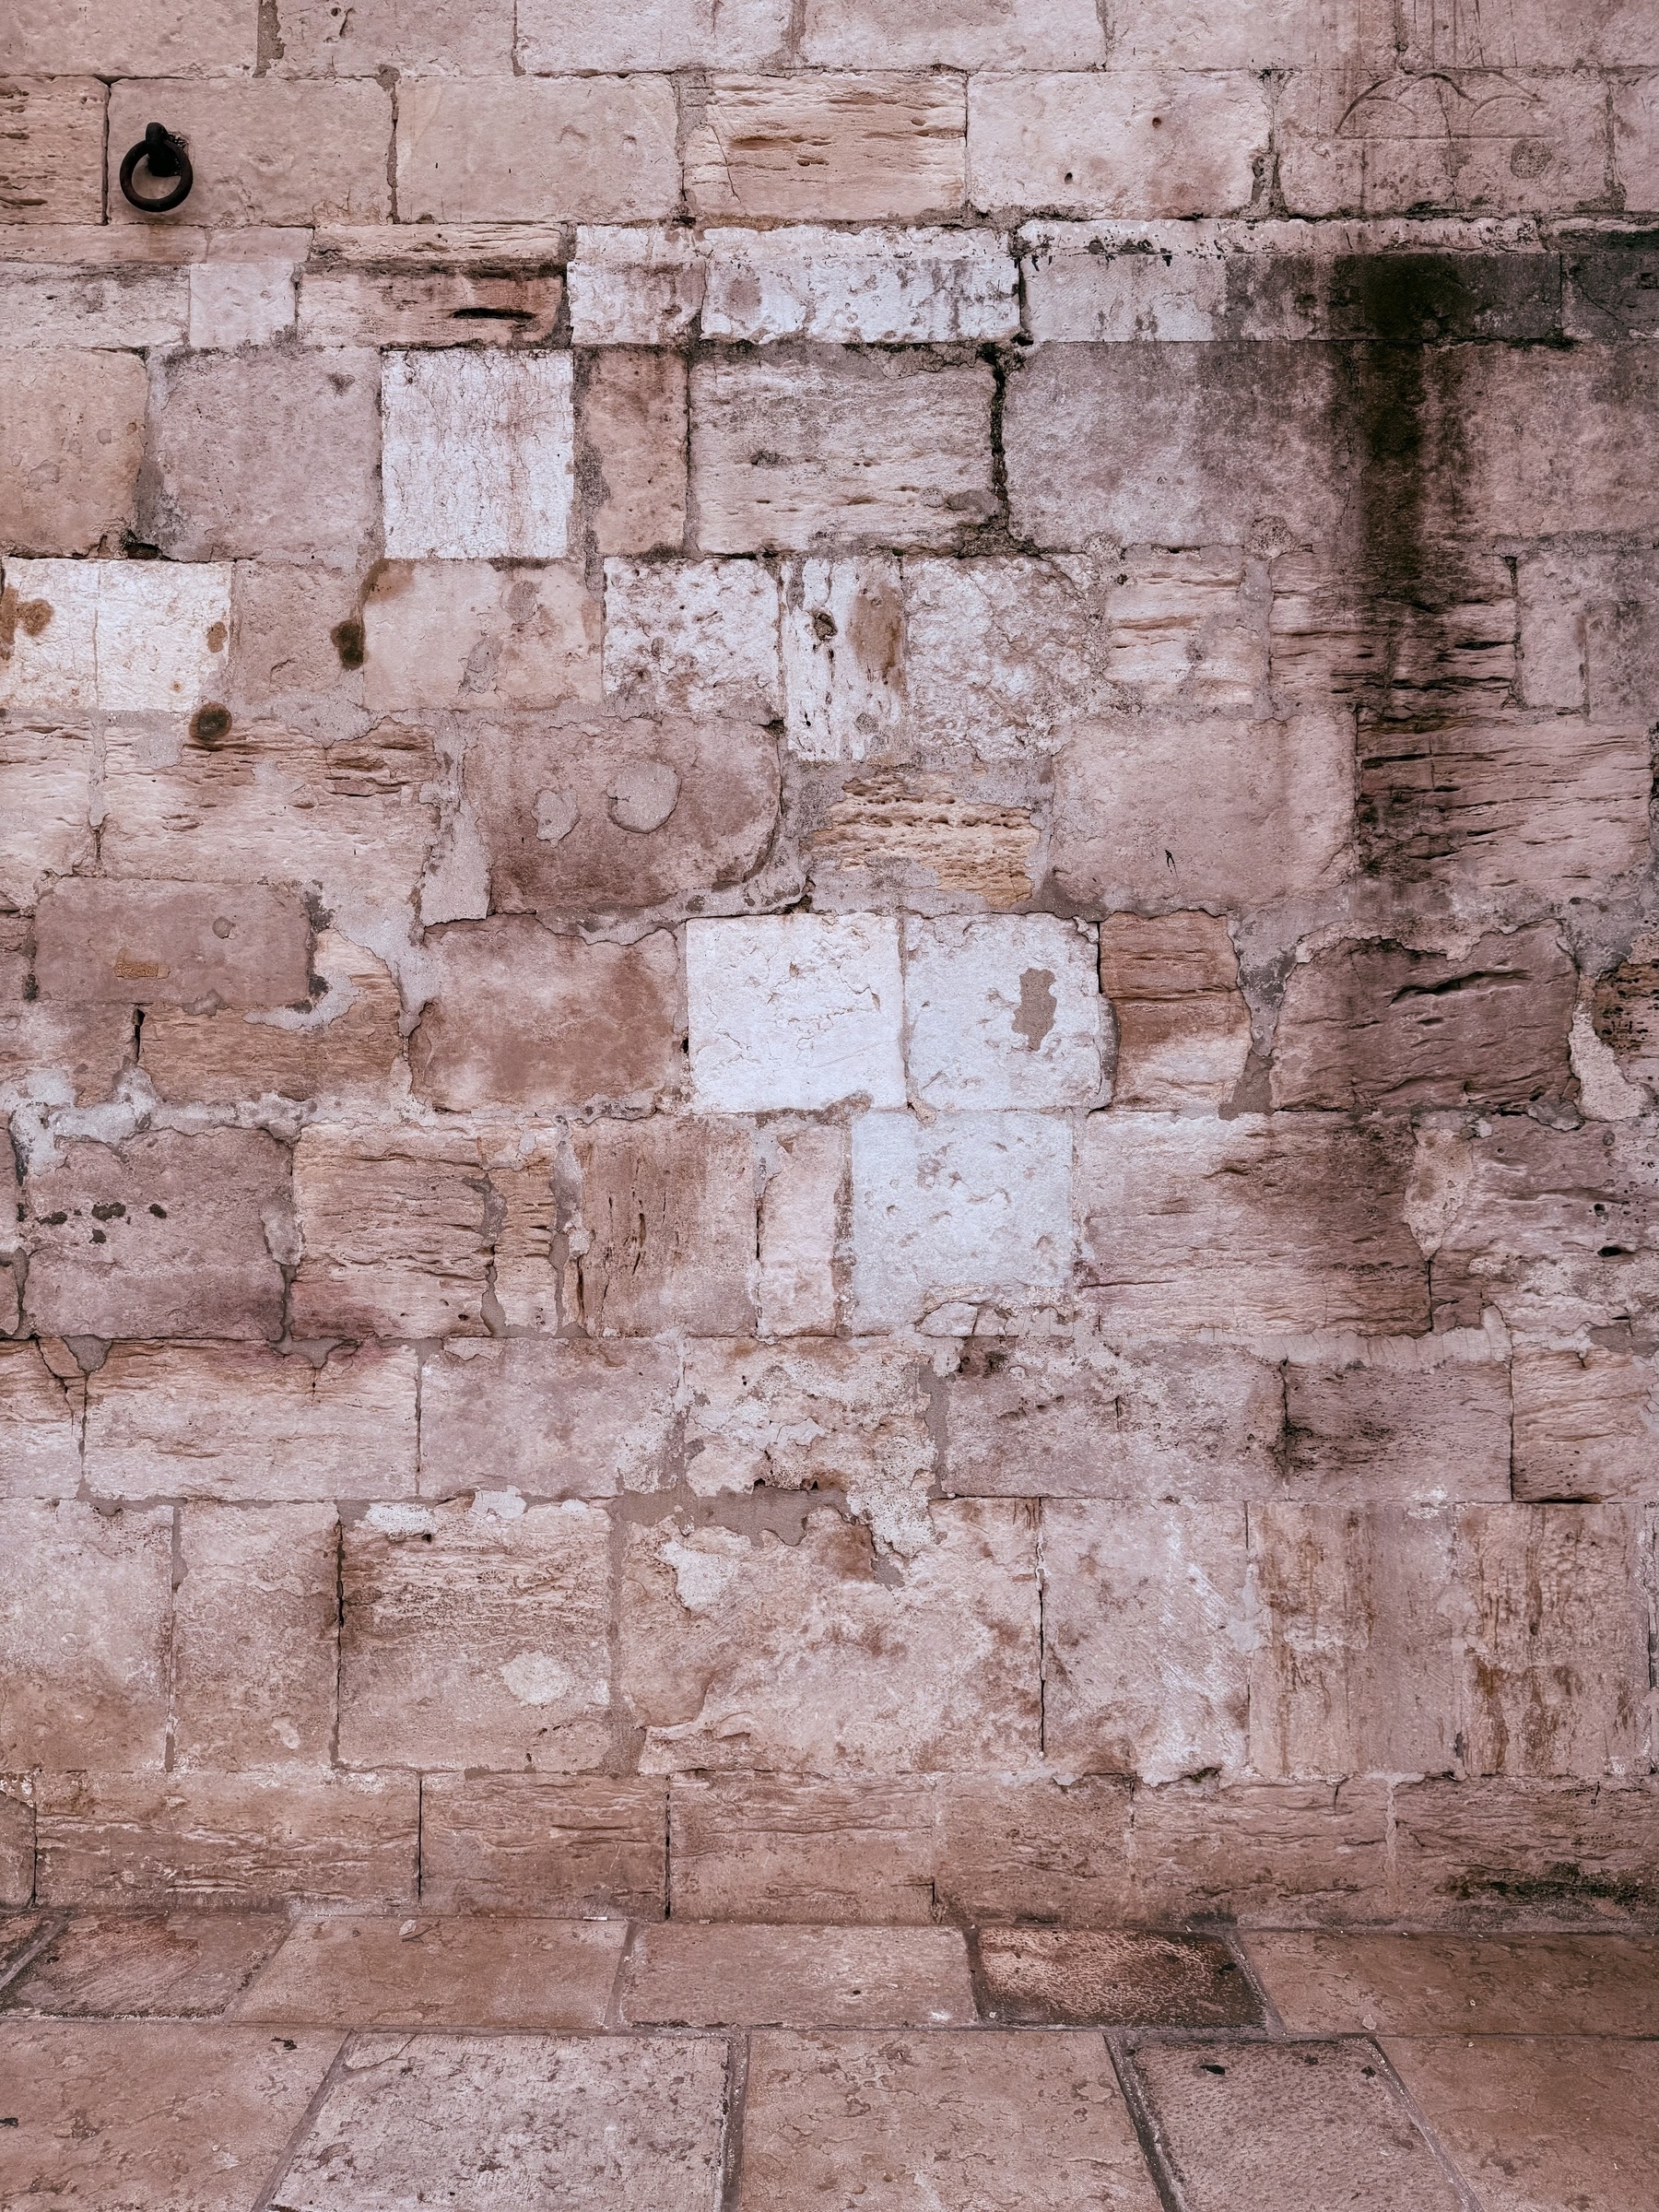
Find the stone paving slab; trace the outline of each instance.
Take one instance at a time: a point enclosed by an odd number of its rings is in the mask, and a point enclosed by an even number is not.
[[[276,1916],[179,1912],[144,1915],[88,1915],[74,1917],[6,1989],[0,2002],[6,2010],[68,2017],[159,2016],[203,2018],[219,2015],[282,1942],[288,1924]]]
[[[1427,1934],[1338,1936],[1298,1933],[1253,1936],[1249,1952],[1286,2026],[1295,2031],[1342,2033],[1360,2030],[1399,2033],[1659,2035],[1659,1940],[1611,1936],[1540,1936],[1511,1940]]]
[[[237,2018],[366,2027],[498,2027],[529,2029],[602,2028],[627,1936],[627,1923],[515,1919],[440,1920],[430,1918],[327,1920],[295,1927],[282,1948],[235,2007]]]
[[[1215,1938],[1124,1932],[1086,1933],[1062,1929],[1013,1928],[979,1931],[978,1947],[986,2017],[1011,2024],[1041,2024],[1217,2028],[1262,2025],[1262,2006],[1247,1978],[1223,1943]]]
[[[964,1939],[955,1929],[746,1926],[714,1924],[669,1923],[641,1930],[623,1981],[620,2018],[629,2025],[947,2027],[972,2023],[977,2018]]]

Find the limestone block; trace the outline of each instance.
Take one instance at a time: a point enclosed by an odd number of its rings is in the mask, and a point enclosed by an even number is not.
[[[844,75],[811,72],[794,77],[717,78],[685,148],[686,194],[693,214],[701,218],[778,218],[811,220],[909,219],[954,212],[964,198],[965,106],[961,80],[945,74],[907,76],[885,72]]]
[[[0,1103],[14,1106],[28,1099],[58,1104],[91,1104],[106,1100],[132,1055],[134,1021],[130,1008],[42,1006],[38,1002],[10,1006],[0,1004]]]
[[[786,1346],[696,1346],[688,1349],[684,1384],[687,1479],[699,1496],[779,1490],[840,1491],[853,1515],[869,1525],[882,1552],[911,1558],[934,1539],[926,1500],[935,1455],[919,1361],[908,1349],[895,1346],[843,1342]]]
[[[584,503],[598,552],[609,556],[678,549],[686,535],[688,412],[686,364],[677,355],[629,348],[600,352],[583,362],[578,379],[578,450],[597,469],[597,483],[583,477]]]
[[[369,269],[323,266],[305,269],[299,302],[298,325],[302,343],[316,346],[381,345],[396,347],[473,346],[514,347],[547,345],[558,321],[563,298],[563,280],[555,273],[535,276],[477,274],[466,269]]]
[[[1583,339],[1627,339],[1651,335],[1659,321],[1659,302],[1653,299],[1653,254],[1646,234],[1640,228],[1626,231],[1587,227],[1587,233],[1563,259],[1564,300],[1563,326],[1567,336]],[[1645,186],[1644,196],[1659,196],[1651,182]],[[1619,125],[1616,110],[1615,146],[1618,147]]]
[[[1455,367],[1441,359],[1443,451],[1462,456],[1457,477],[1444,480],[1442,495],[1484,535],[1533,538],[1581,532],[1649,537],[1659,522],[1659,488],[1630,479],[1627,465],[1630,438],[1650,436],[1659,409],[1659,367],[1651,346],[1592,342],[1565,347],[1477,347]]]
[[[85,1475],[90,1493],[100,1499],[167,1497],[239,1504],[332,1500],[371,1493],[382,1500],[414,1495],[417,1465],[416,1359],[412,1350],[371,1346],[331,1349],[321,1362],[255,1347],[132,1343],[113,1345],[88,1389]]]
[[[1245,1513],[1241,1506],[1144,1504],[1046,1501],[1041,1510],[1046,1750],[1064,1766],[1131,1774],[1155,1784],[1217,1770],[1226,1778],[1246,1765]]]
[[[799,912],[742,920],[690,922],[687,929],[687,982],[692,1082],[701,1111],[736,1112],[818,1109],[843,1099],[862,1097],[879,1107],[900,1107],[906,1095],[902,1056],[903,989],[897,924],[883,915],[821,916]]]
[[[386,549],[394,558],[468,560],[499,558],[559,559],[567,550],[573,483],[573,427],[570,355],[451,350],[432,353],[394,352],[386,357],[382,375]]]
[[[1591,1001],[1594,1035],[1612,1052],[1618,1071],[1630,1081],[1650,1083],[1659,1079],[1659,941],[1644,936],[1632,944],[1631,957],[1596,978]]]
[[[10,554],[79,555],[113,550],[135,516],[136,478],[143,452],[147,388],[145,363],[135,355],[117,352],[53,353],[21,356],[6,364],[7,406],[0,421],[0,538]]]
[[[980,796],[978,779],[961,778],[966,792],[949,776],[880,770],[849,780],[811,841],[815,877],[828,890],[864,907],[883,895],[924,907],[956,895],[982,900],[993,910],[1022,906],[1032,897],[1033,855],[1041,836],[1032,806]]]
[[[705,295],[705,259],[700,241],[683,227],[624,228],[599,226],[579,228],[568,275],[572,344],[582,347],[676,345],[692,333]]]
[[[514,1488],[535,1499],[599,1497],[655,1488],[666,1479],[671,1441],[676,1431],[679,1359],[673,1347],[642,1343],[537,1341],[521,1338],[502,1343],[459,1338],[425,1357],[421,1372],[421,1492],[428,1498],[446,1498],[465,1489]]]
[[[399,91],[396,160],[399,220],[406,222],[539,221],[626,222],[672,215],[679,196],[674,88],[665,76],[492,76],[403,83]]]
[[[1203,782],[1191,779],[1194,732],[1191,721],[1154,715],[1104,717],[1077,725],[1056,762],[1051,855],[1056,882],[1067,899],[1100,912],[1154,901],[1247,910],[1335,884],[1350,868],[1354,775],[1351,724],[1333,714],[1310,714],[1285,721],[1220,721],[1205,724]]]
[[[1030,1337],[1016,1341],[971,1341],[946,1389],[946,1444],[940,1485],[947,1494],[1069,1498],[1246,1500],[1276,1494],[1283,1412],[1277,1370],[1243,1353],[1221,1347],[1071,1345]]]
[[[1232,1096],[1244,1071],[1251,1042],[1250,1014],[1239,986],[1237,954],[1224,922],[1197,911],[1147,921],[1127,912],[1107,916],[1099,929],[1101,991],[1110,1001],[1118,1041],[1112,1099],[1124,1108],[1189,1110],[1221,1104]]]
[[[1400,1787],[1394,1794],[1400,1906],[1414,1917],[1449,1918],[1465,1926],[1472,1917],[1535,1925],[1633,1911],[1644,1916],[1659,1888],[1654,1818],[1659,1794],[1652,1785],[1434,1778]]]
[[[81,1481],[79,1436],[85,1403],[85,1381],[72,1370],[61,1379],[37,1342],[0,1345],[0,1498],[72,1499]]]
[[[760,723],[780,712],[779,598],[776,580],[756,561],[640,562],[611,560],[605,564],[605,688],[628,712],[662,714],[677,712]]]
[[[453,0],[408,10],[400,0],[371,0],[336,13],[328,0],[277,0],[276,71],[310,78],[373,76],[389,68],[405,76],[509,75],[513,47],[513,14],[510,0],[468,0],[465,6]]]
[[[976,208],[1039,208],[1072,215],[1138,215],[1181,218],[1241,212],[1252,201],[1257,160],[1266,152],[1269,133],[1266,103],[1259,82],[1243,73],[1210,73],[1119,66],[1103,73],[983,75],[971,84],[968,122],[970,196]]]
[[[876,1112],[854,1123],[852,1139],[853,1286],[859,1327],[875,1330],[912,1325],[935,1309],[1069,1282],[1074,1247],[1070,1201],[1073,1139],[1068,1124],[1030,1112],[942,1114],[925,1125],[909,1113]]]
[[[11,59],[15,34],[7,32],[0,56],[7,78],[0,87],[0,124],[7,148],[6,179],[0,182],[0,224],[100,223],[107,88],[94,77],[62,74],[73,66],[61,47],[40,61],[42,76],[10,76],[11,68],[30,65],[27,58]]]
[[[1000,556],[969,560],[911,558],[904,562],[904,670],[912,715],[919,735],[938,742],[970,744],[980,758],[995,760],[1062,743],[1067,724],[1089,712],[1106,681],[1106,596],[1098,570],[1087,561]]]
[[[76,877],[55,885],[39,902],[35,977],[41,997],[85,1004],[272,1006],[307,999],[310,923],[302,901],[292,893],[262,887],[171,885]]]
[[[1521,69],[1585,65],[1641,67],[1652,60],[1641,0],[1598,0],[1596,6],[1564,19],[1544,0],[1515,0],[1501,18],[1413,18],[1403,21],[1401,53],[1418,64],[1468,69]]]
[[[230,614],[230,571],[221,564],[189,567],[123,561],[20,560],[7,564],[6,597],[16,596],[9,666],[0,669],[0,700],[22,711],[63,712],[98,708],[114,712],[153,711],[189,714],[224,681]]]
[[[469,748],[464,785],[477,817],[488,857],[491,902],[498,911],[568,914],[630,912],[742,883],[762,864],[777,823],[780,782],[776,740],[762,726],[676,717],[487,724]]]
[[[1158,1923],[1214,1914],[1276,1926],[1373,1921],[1387,1914],[1388,1784],[1381,1782],[1240,1783],[1223,1788],[1212,1780],[1136,1791],[1135,1800],[1135,1912]]]
[[[1211,0],[1134,0],[1112,17],[1113,60],[1128,64],[1158,63],[1192,68],[1199,56],[1206,70],[1286,68],[1314,60],[1321,50],[1320,32],[1329,33],[1324,11],[1297,0],[1245,0],[1245,5],[1217,5]]]
[[[597,1765],[608,1743],[609,1666],[606,1637],[609,1586],[608,1523],[602,1512],[577,1502],[526,1507],[513,1491],[483,1492],[469,1505],[377,1508],[343,1532],[339,1756],[347,1764],[559,1771]]]
[[[208,75],[253,68],[256,56],[255,25],[237,0],[205,0],[185,18],[163,0],[53,0],[6,29],[0,46],[0,71],[86,72],[108,78],[165,76],[171,71]]]
[[[1659,209],[1659,82],[1652,75],[1618,83],[1614,89],[1614,160],[1627,207]],[[1651,51],[1642,58],[1651,63]]]
[[[295,1152],[294,1200],[303,1253],[292,1287],[292,1327],[299,1337],[485,1334],[483,1312],[490,1244],[490,1188],[476,1139],[460,1131],[314,1125],[304,1131]]]
[[[838,1309],[836,1266],[841,1216],[848,1172],[848,1145],[845,1131],[834,1127],[807,1128],[776,1138],[761,1198],[759,1227],[759,1291],[760,1333],[767,1337],[828,1334],[835,1328]]]
[[[178,357],[155,370],[148,463],[140,505],[139,528],[172,560],[198,562],[243,557],[269,560],[359,562],[378,537],[379,361],[371,352],[344,349],[298,352],[263,348],[236,354],[207,353]]]
[[[1572,1077],[1566,1046],[1577,994],[1577,971],[1552,926],[1481,938],[1460,956],[1413,951],[1394,943],[1345,939],[1292,968],[1275,1037],[1272,1095],[1275,1107],[1333,1107],[1358,1112],[1469,1104],[1512,1106],[1560,1094]]]
[[[1240,597],[1245,571],[1241,555],[1230,547],[1204,553],[1144,554],[1125,559],[1111,600],[1112,623],[1104,675],[1132,703],[1178,702],[1197,709],[1250,708],[1267,675],[1266,659],[1257,618]]]
[[[327,713],[326,735],[335,735],[334,711],[360,698],[363,643],[359,576],[348,569],[276,564],[247,559],[232,566],[232,632],[225,703],[248,719],[284,711],[299,717]]]
[[[1122,1930],[1089,1934],[1065,1928],[982,1929],[979,1941],[986,2017],[995,2021],[1028,2026],[1127,2026],[1154,2022],[1164,2029],[1261,2027],[1264,2008],[1227,1945],[1213,1935]]]
[[[1542,1778],[1641,1775],[1649,1770],[1648,1602],[1644,1558],[1648,1538],[1641,1509],[1629,1504],[1466,1507],[1458,1515],[1458,1574],[1471,1610],[1460,1658],[1463,1757],[1470,1772]]]
[[[1653,609],[1659,592],[1659,556],[1639,549],[1584,550],[1547,547],[1530,553],[1518,562],[1521,697],[1528,707],[1592,711],[1597,717],[1641,717],[1659,680],[1659,619]]]
[[[1268,644],[1274,700],[1292,708],[1346,700],[1392,719],[1441,723],[1500,713],[1511,702],[1517,674],[1517,625],[1514,584],[1509,563],[1465,552],[1418,554],[1403,523],[1396,536],[1378,531],[1373,557],[1386,571],[1382,580],[1333,569],[1328,555],[1288,552],[1274,561]]]
[[[1583,1351],[1535,1351],[1517,1356],[1513,1369],[1513,1490],[1519,1500],[1659,1500],[1659,1382],[1650,1358],[1593,1347]]]
[[[79,265],[44,267],[10,264],[0,267],[0,307],[6,319],[0,345],[7,353],[45,348],[159,347],[184,343],[189,314],[190,271],[169,265],[100,269]]]
[[[1087,1107],[1100,1099],[1110,1042],[1110,1015],[1098,989],[1095,933],[1085,925],[1033,915],[990,920],[906,920],[904,926],[905,1053],[911,1088],[924,1104],[947,1112]]]
[[[649,1105],[656,1092],[675,1085],[680,1063],[676,1046],[678,953],[673,935],[657,931],[636,945],[586,944],[578,936],[555,936],[531,916],[453,924],[428,935],[430,994],[410,1044],[414,1089],[441,1111],[464,1112],[486,1105],[519,1105],[546,1111],[603,1098]]]
[[[0,1900],[8,1905],[26,1906],[34,1900],[36,1867],[34,1789],[30,1778],[7,1778],[0,1785]]]
[[[248,259],[211,261],[194,265],[189,273],[189,343],[194,348],[232,350],[246,345],[268,344],[292,332],[296,324],[296,264],[292,259]]]
[[[469,1916],[457,1922],[426,1916],[401,1923],[390,1916],[318,1917],[299,1927],[234,2008],[237,2019],[421,2027],[462,2018],[491,2029],[591,2030],[602,2028],[629,1931],[619,1920],[606,1925],[551,1919],[539,1912],[498,1920]]]
[[[427,1909],[443,1913],[524,1910],[577,1916],[655,1918],[663,1912],[666,1887],[665,1782],[644,1777],[431,1774],[421,1781],[421,1897]]]
[[[641,1124],[596,1123],[571,1135],[581,1190],[578,1224],[571,1233],[567,1312],[594,1336],[647,1335],[678,1329],[693,1335],[747,1335],[753,1333],[757,1196],[747,1134],[739,1126],[709,1120],[673,1121],[658,1116]]]
[[[596,20],[580,0],[524,0],[518,16],[518,53],[525,68],[535,74],[559,71],[726,69],[765,65],[782,53],[789,29],[788,0],[652,0],[615,17]]]
[[[1016,266],[1000,238],[982,230],[869,229],[849,232],[803,223],[765,231],[709,229],[701,241],[710,264],[700,325],[701,336],[760,344],[795,337],[829,344],[920,343],[1006,339],[1018,326]]]
[[[674,1522],[629,1528],[622,1594],[622,1686],[631,1723],[644,1731],[642,1772],[757,1767],[774,1772],[1003,1771],[1036,1756],[1038,1606],[1032,1521],[1021,1504],[961,1500],[935,1509],[937,1542],[878,1577],[869,1535],[824,1511],[809,1513],[796,1543],[716,1526],[684,1529]]]
[[[261,1130],[222,1128],[192,1135],[162,1130],[128,1137],[118,1148],[87,1138],[62,1145],[56,1164],[31,1171],[25,1187],[30,1249],[28,1307],[31,1325],[41,1333],[115,1338],[160,1336],[276,1339],[281,1332],[283,1281],[276,1255],[291,1256],[288,1154]]]
[[[1226,1123],[1112,1112],[1089,1117],[1080,1140],[1077,1171],[1084,1279],[1100,1286],[1106,1324],[1147,1333],[1212,1328],[1230,1336],[1350,1326],[1365,1334],[1421,1331],[1428,1316],[1428,1269],[1403,1213],[1411,1159],[1407,1134],[1396,1128],[1354,1126],[1335,1116],[1240,1117]]]
[[[218,1502],[185,1506],[180,1517],[180,1579],[174,1598],[172,1641],[174,1771],[220,1772],[295,1763],[314,1768],[330,1759],[335,1722],[339,1530],[333,1505],[288,1503],[247,1513]]]
[[[1106,38],[1093,0],[1038,0],[1036,5],[1014,5],[1006,0],[807,0],[802,57],[814,67],[940,66],[960,69],[1049,70],[1090,68],[1106,60]]]
[[[0,737],[0,773],[4,778],[8,806],[0,824],[0,898],[27,911],[52,881],[91,861],[94,846],[90,818],[92,745],[85,729],[54,727],[48,720],[43,726],[11,726]],[[4,687],[4,665],[0,663],[0,688]]]
[[[117,83],[110,93],[109,144],[123,150],[141,140],[152,114],[163,113],[189,148],[195,178],[190,204],[191,219],[215,229],[240,225],[306,227],[320,222],[385,222],[393,213],[387,170],[394,120],[389,89],[375,82],[289,81],[267,75],[210,81],[185,77]],[[117,223],[150,221],[112,191],[109,216]]]
[[[818,762],[855,761],[899,744],[905,721],[904,620],[900,565],[891,556],[873,555],[849,559],[807,559],[791,566],[786,575],[782,622],[782,654],[789,749],[799,759]]]
[[[136,1511],[107,1516],[86,1505],[65,1500],[0,1504],[6,1607],[0,1618],[0,1763],[9,1770],[63,1769],[93,1759],[118,1770],[161,1772],[168,1713],[166,1648],[172,1542],[171,1509]]]
[[[989,520],[997,511],[990,449],[991,371],[982,365],[936,367],[893,355],[825,352],[796,361],[711,359],[695,364],[691,376],[692,483],[703,547],[711,552],[743,552],[775,547],[807,551],[823,535],[889,545],[949,547],[963,527]]]
[[[419,1783],[414,1774],[307,1773],[289,1768],[265,1774],[156,1776],[76,1772],[44,1778],[39,1791],[39,1895],[61,1904],[178,1902],[287,1908],[290,1902],[409,1909],[416,1900]]]
[[[1473,1500],[1507,1500],[1510,1494],[1511,1404],[1509,1371],[1501,1363],[1449,1359],[1432,1365],[1432,1352],[1407,1364],[1288,1365],[1284,1371],[1287,1481],[1310,1499],[1336,1503],[1398,1499],[1430,1503]]]

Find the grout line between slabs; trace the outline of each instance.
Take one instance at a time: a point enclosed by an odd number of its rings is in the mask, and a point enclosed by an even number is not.
[[[1380,2069],[1423,2140],[1433,2159],[1455,2191],[1464,2212],[1484,2212],[1484,2206],[1441,2141],[1440,2136],[1382,2049],[1379,2036],[1367,2037],[1376,2053]]]
[[[327,2096],[342,2070],[346,2055],[358,2031],[350,2029],[341,2032],[339,2044],[316,2088],[282,2148],[265,2183],[253,2202],[252,2212],[268,2212],[300,2149],[313,2126]]]
[[[1131,2048],[1121,2030],[1104,2030],[1102,2039],[1163,2212],[1190,2212],[1185,2194],[1174,2171],[1161,2129],[1133,2065]]]

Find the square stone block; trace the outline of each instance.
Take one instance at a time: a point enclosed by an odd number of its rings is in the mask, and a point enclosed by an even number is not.
[[[975,1941],[987,2018],[1010,2025],[1202,2028],[1260,2027],[1263,2009],[1247,1978],[1224,1943],[1215,1937],[1137,1933],[1092,1933],[1071,1929],[981,1929]]]
[[[1111,1018],[1098,988],[1095,935],[1085,926],[1041,914],[988,920],[905,921],[905,1018],[907,1066],[915,1096],[926,1104],[947,1112],[1088,1107],[1101,1097]]]
[[[567,551],[574,483],[571,370],[570,354],[451,350],[433,353],[394,352],[385,356],[382,380],[387,553],[394,558],[466,559],[502,558],[559,559]]]
[[[687,979],[692,1079],[697,1103],[707,1112],[747,1112],[819,1108],[845,1099],[864,1096],[875,1107],[900,1107],[906,1097],[901,1045],[903,992],[897,924],[886,915],[822,916],[802,913],[725,921],[692,921],[687,928]]]

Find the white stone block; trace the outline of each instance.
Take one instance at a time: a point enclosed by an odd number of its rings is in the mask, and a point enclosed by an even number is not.
[[[836,1288],[834,1274],[841,1192],[847,1171],[846,1131],[834,1125],[806,1128],[777,1139],[775,1153],[769,1161],[759,1216],[759,1281],[761,1334],[766,1336],[831,1334],[836,1321]]]
[[[269,343],[293,330],[296,319],[296,270],[292,261],[255,260],[211,260],[192,265],[189,274],[189,345],[195,349],[224,350]]]
[[[520,59],[530,72],[673,71],[686,68],[731,69],[763,66],[780,55],[787,41],[790,19],[789,0],[632,0],[626,6],[596,10],[588,0],[519,0],[516,15]]]
[[[867,1330],[913,1325],[937,1307],[1066,1284],[1075,1251],[1070,1201],[1072,1142],[1070,1124],[1064,1119],[1025,1112],[941,1115],[928,1124],[908,1113],[869,1112],[854,1124],[852,1134],[853,1283],[857,1325]]]
[[[229,565],[120,561],[15,560],[6,565],[6,585],[17,597],[15,637],[10,663],[0,663],[0,703],[20,710],[191,712],[222,685],[229,630]]]
[[[808,557],[790,571],[785,589],[782,637],[786,729],[790,748],[802,759],[823,763],[863,760],[898,738],[904,720],[903,605],[900,564],[890,554],[834,559]]]
[[[392,559],[558,559],[566,553],[573,484],[573,421],[570,354],[447,349],[386,354],[382,372],[382,421],[386,548]]]
[[[767,231],[713,229],[703,236],[709,265],[701,328],[703,337],[761,343],[794,337],[837,344],[992,340],[1010,336],[1018,327],[1016,266],[1001,238],[982,230],[870,228],[850,232],[801,224]]]
[[[1254,191],[1254,159],[1268,147],[1270,116],[1260,80],[1243,72],[1133,68],[1057,74],[982,74],[969,80],[969,198],[979,208],[1041,207],[1079,216],[1203,217],[1244,210]]]
[[[677,344],[692,332],[704,297],[706,263],[701,242],[684,229],[662,227],[579,227],[575,253],[566,272],[573,345],[667,346]]]
[[[756,561],[739,559],[662,563],[613,560],[606,562],[604,671],[605,691],[639,712],[688,712],[764,722],[781,712],[778,588],[774,577]]]
[[[687,929],[687,973],[690,1053],[695,1102],[701,1111],[740,1112],[817,1109],[863,1095],[876,1107],[901,1107],[905,1096],[901,1045],[902,988],[897,921],[871,913],[832,917],[803,913],[747,919],[691,921]]]
[[[1086,1107],[1102,1101],[1103,1055],[1111,1014],[1099,991],[1096,932],[1084,924],[1045,914],[980,919],[909,919],[905,927],[906,1056],[912,1095],[935,1109],[959,1111]]]

